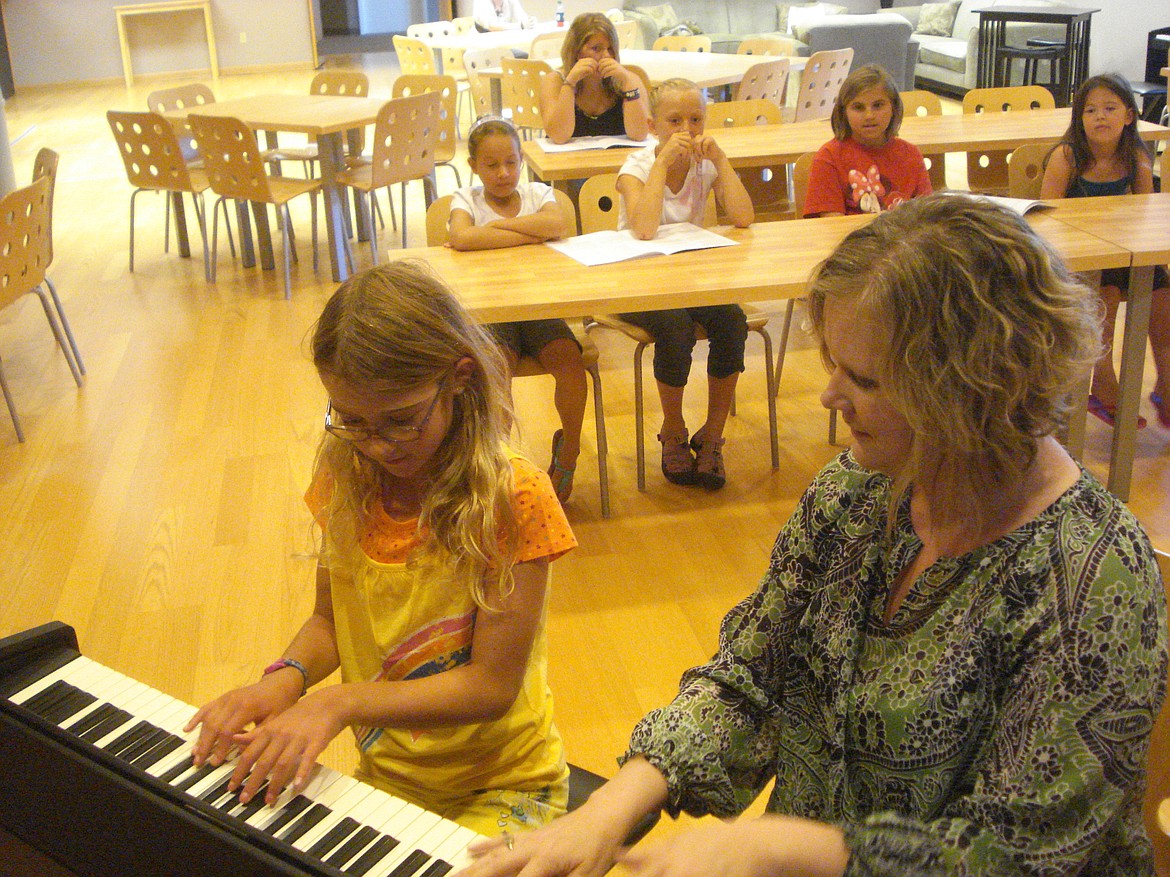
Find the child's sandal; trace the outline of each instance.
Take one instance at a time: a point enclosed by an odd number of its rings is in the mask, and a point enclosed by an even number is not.
[[[553,434],[551,462],[548,471],[556,496],[562,504],[567,501],[572,491],[575,472],[575,467],[563,467],[559,461],[559,454],[564,442],[563,430],[559,429]]]

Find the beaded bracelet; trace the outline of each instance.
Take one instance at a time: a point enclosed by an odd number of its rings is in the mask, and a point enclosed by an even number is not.
[[[302,675],[302,697],[306,692],[308,687],[309,675],[307,668],[301,662],[288,658],[282,658],[265,668],[261,676],[266,676],[275,671],[288,667],[295,669]]]

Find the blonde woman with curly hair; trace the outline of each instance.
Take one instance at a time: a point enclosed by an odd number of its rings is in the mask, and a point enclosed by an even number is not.
[[[577,544],[545,473],[504,446],[511,417],[502,355],[487,333],[472,321],[447,288],[421,264],[397,261],[354,276],[329,298],[312,334],[312,357],[329,400],[313,483],[305,497],[323,531],[315,610],[283,655],[255,684],[227,693],[198,711],[190,726],[203,725],[195,750],[197,762],[226,760],[233,745],[242,751],[231,782],[245,804],[266,784],[265,799],[272,804],[286,785],[303,788],[319,753],[346,727],[352,728],[361,754],[357,777],[486,835],[541,825],[565,810],[568,774],[561,739],[552,721],[544,628],[548,563]],[[307,692],[340,667],[342,682]]]
[[[1152,851],[1141,817],[1149,734],[1165,692],[1167,645],[1165,600],[1152,547],[1126,507],[1072,460],[1052,435],[1068,416],[1071,392],[1091,370],[1100,343],[1093,297],[1015,215],[969,197],[934,195],[908,202],[848,235],[812,280],[811,307],[830,377],[821,401],[840,412],[853,431],[853,444],[816,477],[777,539],[760,588],[725,617],[715,657],[684,675],[679,696],[638,724],[618,774],[576,811],[507,848],[485,840],[467,877],[601,875],[616,860],[637,877],[812,875],[816,877],[1091,874],[1097,877],[1153,875]],[[710,823],[643,849],[621,850],[624,834],[648,811],[739,816],[766,786],[771,789],[764,817]]]
[[[566,33],[561,52],[562,68],[542,78],[540,103],[546,134],[554,143],[564,143],[574,137],[607,135],[628,137],[640,141],[647,137],[649,104],[641,78],[620,64],[618,36],[612,22],[603,13],[584,13],[575,18]]]

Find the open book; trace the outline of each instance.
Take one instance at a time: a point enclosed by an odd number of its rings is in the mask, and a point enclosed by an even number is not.
[[[945,193],[977,198],[994,204],[1023,216],[1033,209],[1052,207],[1048,203],[1041,200],[988,195],[955,190]]]
[[[668,255],[689,250],[714,248],[735,245],[737,242],[689,223],[675,223],[661,226],[653,240],[638,240],[630,230],[597,232],[545,243],[550,247],[588,266],[601,265],[655,255]]]
[[[641,147],[649,145],[650,141],[636,141],[624,136],[588,136],[569,139],[567,143],[557,144],[546,138],[541,138],[537,142],[545,153],[554,153],[580,151],[596,149],[606,149],[616,147]]]

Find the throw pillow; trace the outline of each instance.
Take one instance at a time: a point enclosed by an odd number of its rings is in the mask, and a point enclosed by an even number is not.
[[[651,19],[660,35],[665,31],[675,27],[680,23],[673,8],[669,3],[655,6],[641,6],[637,10]]]
[[[777,31],[789,35],[797,35],[797,28],[805,28],[810,23],[826,15],[841,14],[847,11],[847,7],[824,2],[794,4],[781,2],[777,4]]]
[[[925,35],[932,35],[948,37],[952,35],[954,23],[961,0],[951,0],[951,2],[933,3],[926,3],[922,5],[918,23],[914,33]]]

